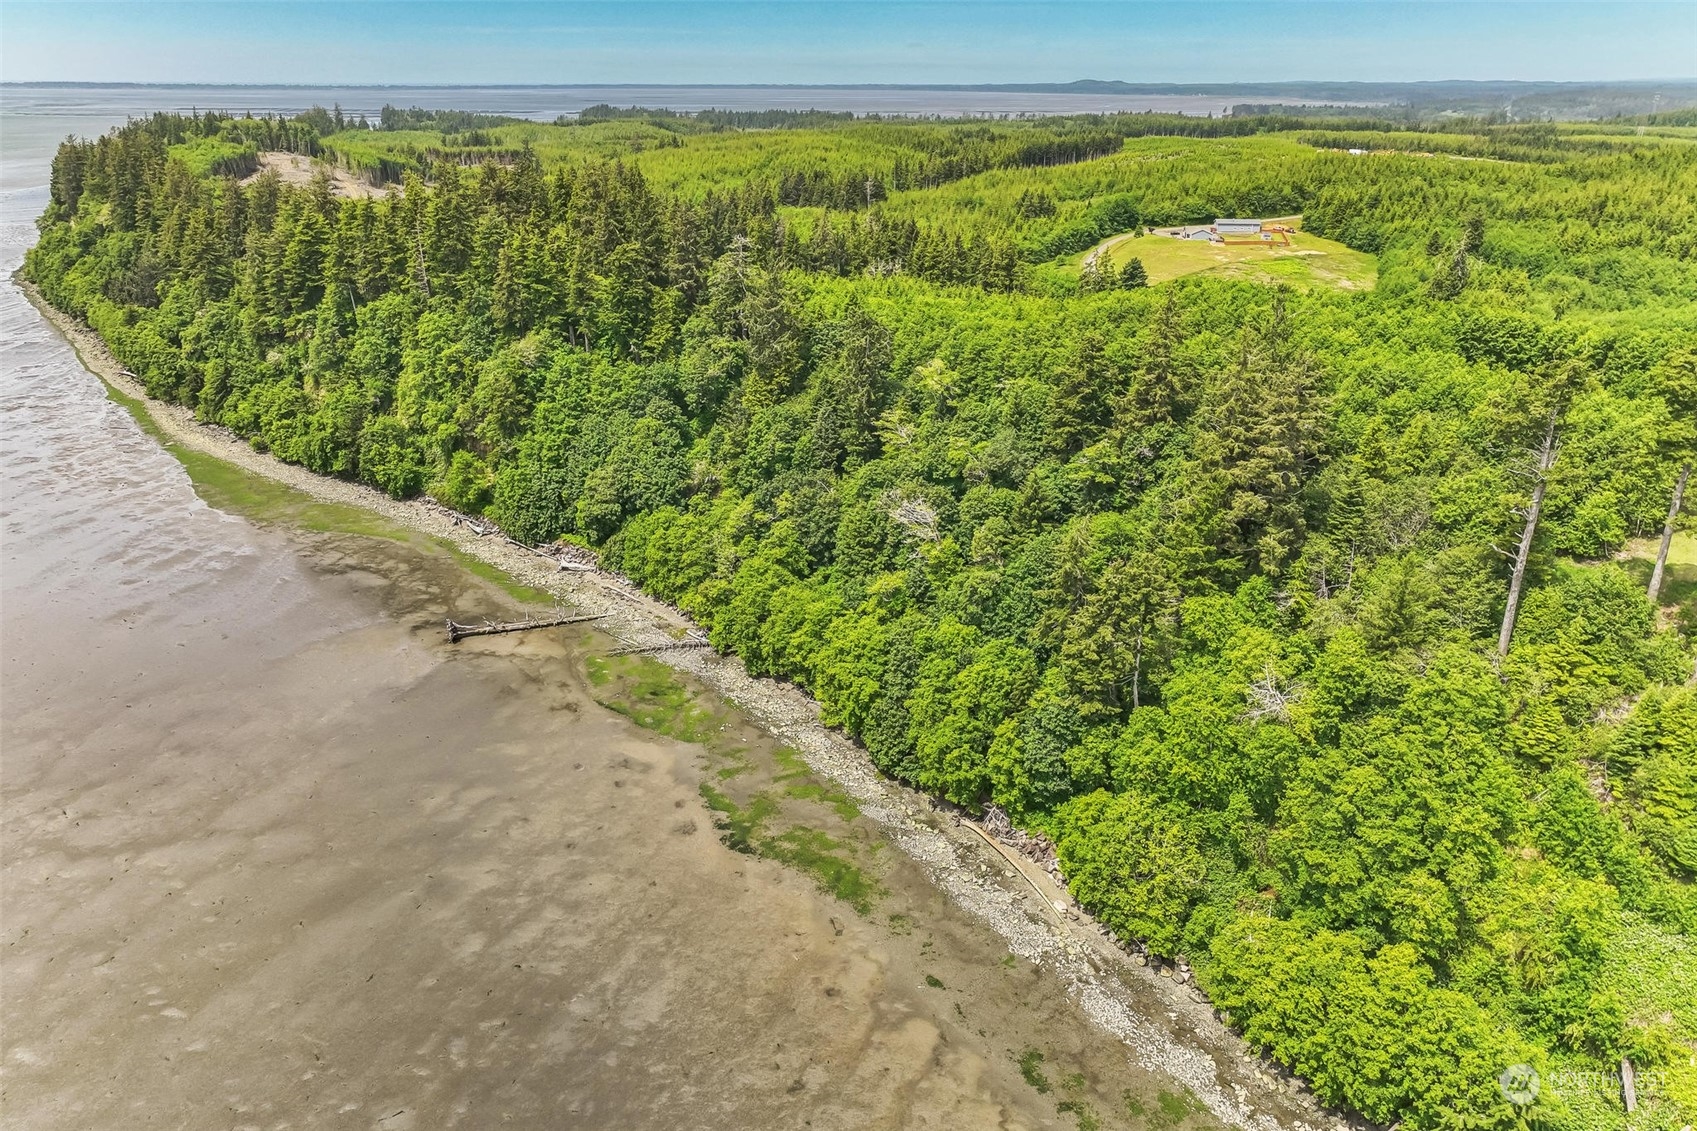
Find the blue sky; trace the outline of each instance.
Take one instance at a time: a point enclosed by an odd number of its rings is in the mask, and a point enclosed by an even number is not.
[[[0,74],[8,81],[90,81],[304,83],[909,83],[1040,82],[1095,78],[1148,82],[1210,82],[1312,79],[1404,81],[1441,78],[1610,80],[1697,77],[1697,0],[1658,3],[1428,0],[1308,0],[1260,3],[1142,0],[903,3],[887,0],[847,3],[601,0],[594,3],[253,0],[204,4],[144,0],[4,0],[0,5]]]

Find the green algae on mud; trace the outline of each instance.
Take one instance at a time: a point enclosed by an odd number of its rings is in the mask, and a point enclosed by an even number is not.
[[[323,501],[284,483],[175,441],[156,423],[146,403],[103,381],[108,398],[125,409],[143,430],[183,466],[197,495],[210,506],[264,524],[278,524],[315,533],[346,534],[411,544],[427,542],[447,553],[468,573],[494,585],[521,604],[549,604],[555,600],[551,593],[519,582],[504,571],[468,553],[446,538],[422,536],[362,507]]]
[[[86,357],[76,336],[63,326],[59,326],[86,371],[97,376],[109,400],[123,408],[138,426],[184,467],[198,496],[210,506],[261,522],[285,523],[315,532],[352,534],[398,541],[410,541],[408,531],[362,508],[319,501],[306,493],[175,441],[158,423],[144,400],[129,394],[101,374],[101,367]],[[57,325],[50,306],[39,299],[33,288],[25,289],[26,297]]]
[[[1218,1123],[1210,1115],[1207,1109],[1188,1088],[1178,1091],[1158,1090],[1152,1110],[1144,1100],[1129,1093],[1124,1097],[1125,1114],[1153,1131],[1168,1131],[1183,1126],[1187,1128],[1217,1127]]]
[[[1020,1072],[1026,1083],[1040,1094],[1047,1094],[1051,1089],[1050,1081],[1042,1069],[1042,1065],[1045,1059],[1043,1052],[1035,1048],[1027,1048],[1017,1058]]]
[[[264,523],[284,524],[315,532],[352,534],[402,542],[411,540],[408,531],[363,508],[319,501],[306,493],[222,459],[175,442],[157,423],[144,402],[103,381],[109,399],[123,407],[142,429],[184,467],[198,496],[211,507]]]
[[[645,656],[589,656],[585,667],[597,701],[651,731],[700,747],[713,779],[703,781],[699,790],[725,845],[736,851],[775,861],[811,877],[822,890],[845,902],[862,916],[869,915],[883,889],[867,868],[879,845],[852,799],[834,785],[817,778],[794,749],[777,744],[746,725],[732,710],[688,686],[671,668]]]
[[[854,851],[852,846],[817,829],[797,826],[755,842],[756,854],[772,859],[813,877],[821,889],[846,903],[862,916],[870,915],[876,900],[882,893],[882,887],[848,855]]]
[[[869,915],[882,888],[850,857],[854,847],[817,829],[798,824],[772,835],[765,832],[768,820],[782,816],[779,802],[767,793],[757,793],[743,806],[705,781],[699,789],[725,844],[736,851],[776,861],[812,877],[823,890],[850,905],[859,915]]]
[[[680,741],[715,747],[718,733],[726,728],[731,720],[730,712],[719,709],[709,709],[663,664],[646,656],[589,656],[585,662],[591,685],[605,693],[596,695],[602,705],[624,715],[643,728]]]
[[[465,571],[498,587],[519,603],[536,605],[556,603],[556,597],[547,591],[530,586],[516,580],[503,570],[468,553],[447,539],[433,538],[434,542],[447,551]]]
[[[317,500],[308,494],[218,458],[168,442],[164,446],[186,468],[197,494],[212,507],[263,523],[285,525],[317,533],[350,534],[399,542],[411,541],[408,531],[360,508]]]
[[[829,781],[818,778],[806,764],[800,752],[786,745],[773,751],[773,759],[783,771],[775,776],[774,781],[787,783],[784,791],[787,796],[816,801],[830,806],[843,821],[852,821],[861,815],[859,806],[848,794]]]

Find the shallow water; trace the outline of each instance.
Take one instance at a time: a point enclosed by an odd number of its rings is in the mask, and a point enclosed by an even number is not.
[[[704,697],[690,710],[705,747],[647,732],[613,709],[632,688],[589,680],[584,658],[606,644],[565,630],[446,646],[440,620],[510,613],[513,599],[422,537],[314,511],[232,468],[195,461],[196,479],[111,399],[10,283],[0,284],[0,876],[4,1124],[19,1128],[244,1127],[1006,1127],[1139,1126],[1138,1111],[1166,1111],[1171,1127],[1214,1125],[1170,1080],[1133,1067],[1124,1046],[1088,1024],[1048,972],[1008,956],[998,937],[948,902],[913,864],[793,767],[747,722]],[[774,799],[778,821],[853,861],[877,891],[863,906],[821,890],[816,873],[727,848],[702,797],[704,781],[721,803]],[[17,265],[45,189],[7,191],[0,270]],[[45,145],[9,147],[8,178],[43,180]]]

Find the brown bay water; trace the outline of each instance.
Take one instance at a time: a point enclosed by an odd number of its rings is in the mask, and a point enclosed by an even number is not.
[[[1002,936],[958,905],[838,789],[713,694],[651,661],[607,658],[612,642],[584,627],[445,643],[442,619],[507,618],[542,596],[468,564],[448,546],[359,509],[320,502],[207,455],[166,446],[108,392],[11,283],[0,283],[0,1122],[9,1128],[908,1128],[1210,1128],[1222,1125],[1182,1086],[1093,1022],[1052,966],[1014,957]],[[7,153],[0,269],[16,267],[44,202],[45,149],[36,149],[34,188],[15,148]],[[1181,1043],[1193,1021],[1145,995],[1150,1021]]]

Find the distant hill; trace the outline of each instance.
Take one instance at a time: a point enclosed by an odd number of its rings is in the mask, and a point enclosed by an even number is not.
[[[1292,107],[1310,103],[1343,103],[1391,106],[1417,117],[1445,114],[1500,115],[1509,120],[1534,120],[1544,118],[1582,119],[1655,113],[1697,105],[1697,79],[1650,82],[1554,82],[1453,80],[1398,83],[1335,81],[1176,84],[1084,79],[1065,83],[947,85],[863,85],[858,89],[916,89],[1141,96],[1152,95],[1225,96],[1255,109]]]

